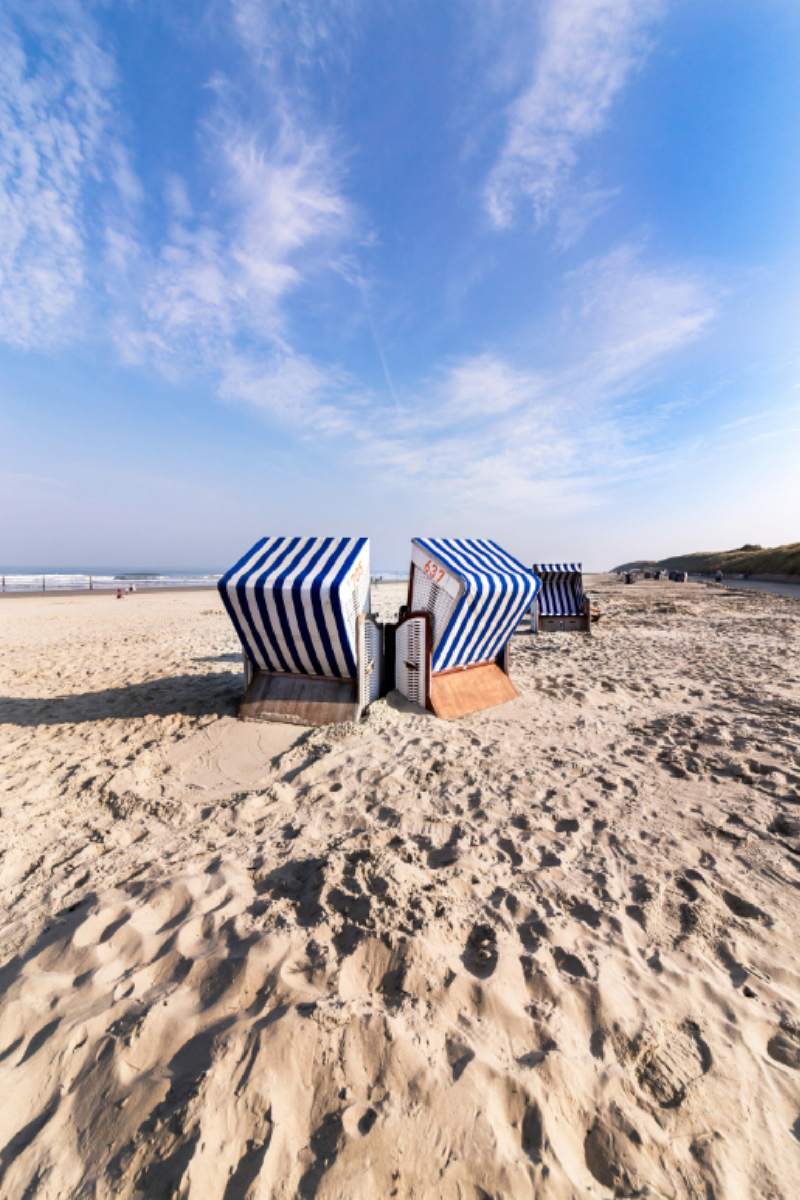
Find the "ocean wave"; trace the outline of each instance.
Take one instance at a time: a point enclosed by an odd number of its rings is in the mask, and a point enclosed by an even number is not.
[[[9,592],[84,590],[110,590],[132,586],[144,589],[174,587],[206,587],[215,585],[221,574],[203,573],[174,573],[120,572],[113,574],[102,574],[51,572],[38,573],[7,573],[2,576],[2,590]]]

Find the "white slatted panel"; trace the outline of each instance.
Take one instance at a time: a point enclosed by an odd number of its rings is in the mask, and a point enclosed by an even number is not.
[[[431,615],[433,645],[436,646],[441,635],[447,625],[458,599],[458,592],[454,595],[435,583],[431,578],[417,567],[415,567],[411,607],[412,611],[426,611]]]
[[[365,616],[359,628],[359,694],[362,711],[379,698],[382,692],[383,676],[383,633],[377,622],[370,616]]]
[[[396,689],[410,700],[424,707],[426,703],[426,679],[427,657],[426,635],[427,623],[423,617],[408,619],[398,626],[396,634],[396,656],[395,675]]]

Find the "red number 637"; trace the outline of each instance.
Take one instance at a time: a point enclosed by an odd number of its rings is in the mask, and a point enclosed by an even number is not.
[[[436,583],[440,583],[443,579],[445,575],[445,571],[437,566],[428,559],[423,570]]]

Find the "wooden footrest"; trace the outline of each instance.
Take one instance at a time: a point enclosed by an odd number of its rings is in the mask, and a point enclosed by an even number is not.
[[[452,719],[502,704],[517,698],[519,694],[508,676],[497,665],[490,663],[432,676],[430,690],[430,705],[435,714],[442,719]]]
[[[238,716],[244,719],[273,721],[299,725],[318,726],[358,720],[359,712],[358,681],[314,678],[299,676],[272,674],[259,670],[254,675],[238,710]]]

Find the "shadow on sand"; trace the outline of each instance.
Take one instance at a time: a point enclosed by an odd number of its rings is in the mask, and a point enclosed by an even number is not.
[[[135,719],[149,716],[166,717],[171,715],[216,716],[234,715],[242,692],[242,674],[238,672],[221,672],[206,676],[185,674],[128,686],[47,698],[0,697],[0,724],[9,724],[25,727],[92,722],[108,719]]]

